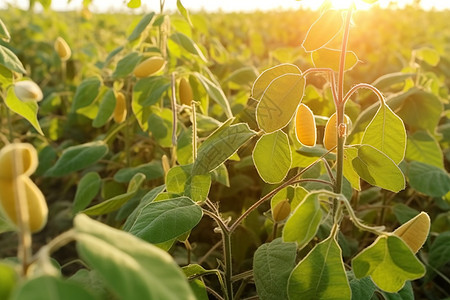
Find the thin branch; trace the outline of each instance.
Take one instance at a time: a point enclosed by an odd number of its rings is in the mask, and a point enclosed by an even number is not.
[[[377,88],[370,84],[365,83],[361,83],[354,86],[348,91],[343,100],[344,104],[357,90],[362,89],[368,89],[374,92],[377,96],[380,101],[384,106],[385,102],[383,94],[377,89]]]

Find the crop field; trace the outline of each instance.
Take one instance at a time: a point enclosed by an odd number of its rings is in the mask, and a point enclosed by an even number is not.
[[[245,13],[191,12],[178,0],[176,11],[166,11],[162,0],[160,10],[134,14],[90,12],[90,0],[79,11],[53,12],[48,1],[42,1],[44,10],[23,10],[11,5],[0,11],[0,300],[155,299],[159,300],[208,299],[260,299],[264,300],[339,299],[369,300],[450,299],[450,10],[423,11],[417,4],[403,8],[335,9],[326,0],[320,10],[283,10]],[[140,0],[124,1],[123,6],[140,6]],[[377,0],[357,0],[372,4]]]

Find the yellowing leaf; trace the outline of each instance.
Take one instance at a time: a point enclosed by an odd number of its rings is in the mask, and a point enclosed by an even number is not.
[[[393,233],[397,236],[401,238],[411,249],[415,253],[420,249],[425,242],[427,238],[430,228],[430,218],[427,213],[421,211],[421,213],[404,224],[396,229]]]

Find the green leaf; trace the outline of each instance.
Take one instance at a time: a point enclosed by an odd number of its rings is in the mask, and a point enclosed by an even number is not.
[[[274,67],[268,69],[261,73],[254,83],[252,89],[252,96],[255,100],[259,101],[267,88],[273,80],[285,74],[297,74],[301,75],[302,73],[296,65],[290,64],[284,63],[286,64],[281,64]]]
[[[321,48],[325,46],[336,36],[337,36],[343,26],[343,20],[341,11],[335,10],[326,10],[312,25],[309,30],[302,44],[303,48],[308,52],[316,50]]]
[[[358,149],[358,156],[351,161],[354,169],[360,177],[370,184],[395,192],[398,192],[405,188],[405,179],[403,174],[396,164],[388,157],[384,153],[369,145],[361,145]]]
[[[362,140],[362,144],[366,144],[372,146],[385,154],[394,161],[395,164],[399,164],[404,158],[406,145],[406,131],[402,121],[384,102],[380,107],[372,120],[366,128]]]
[[[195,175],[192,174],[192,164],[189,165],[181,166],[177,166],[170,169],[166,176],[166,184],[167,192],[180,195],[184,195],[190,198],[195,202],[201,202],[205,201],[208,195],[210,189],[211,183],[211,174]]]
[[[419,129],[428,130],[433,133],[437,126],[443,111],[443,105],[439,98],[435,95],[425,91],[419,90],[407,96],[404,100],[399,110],[396,111],[399,117],[403,119],[404,123],[413,129]]]
[[[27,73],[23,66],[21,62],[13,52],[7,48],[2,45],[0,45],[0,64],[4,66],[8,69],[15,72],[25,74]]]
[[[323,48],[316,50],[311,53],[311,58],[315,67],[318,68],[330,68],[337,72],[339,69],[339,63],[341,54],[340,50],[331,49],[327,48]],[[351,70],[358,62],[358,58],[353,51],[347,51],[345,57],[346,58],[345,62],[345,66],[344,70]]]
[[[185,165],[193,163],[192,134],[192,127],[186,129],[184,128],[181,129],[181,133],[178,136],[176,147],[176,154],[177,160],[180,165]]]
[[[131,52],[124,57],[120,60],[119,60],[113,73],[112,76],[113,79],[117,79],[125,77],[131,74],[136,66],[140,63],[142,56],[137,52]]]
[[[0,283],[1,281],[0,290],[0,299],[10,299],[9,297],[13,291],[17,282],[19,278],[18,274],[17,274],[15,269],[11,266],[7,264],[0,262]]]
[[[354,275],[353,271],[347,271],[347,277],[349,281],[350,287],[351,288],[352,300],[371,300],[374,293],[377,289],[376,285],[373,282],[370,278],[371,277],[365,277],[358,279]]]
[[[450,177],[448,173],[442,169],[428,164],[416,161],[412,161],[408,166],[408,180],[412,188],[424,194],[434,197],[442,197],[450,191]]]
[[[133,41],[140,37],[142,33],[152,22],[155,14],[154,12],[150,12],[142,17],[142,18],[138,24],[128,38],[128,41]],[[130,3],[135,2],[134,5],[138,5],[136,7],[140,7],[140,0],[135,1],[131,0],[128,4],[129,7]]]
[[[447,254],[450,253],[450,231],[442,233],[438,235],[431,246],[429,253],[428,260],[429,265],[435,269],[439,269],[450,261],[450,256]]]
[[[130,0],[127,5],[130,8],[139,8],[141,5],[141,0]]]
[[[111,295],[110,291],[107,290],[105,283],[100,276],[98,272],[94,270],[80,269],[75,274],[68,278],[68,281],[76,283],[82,286],[93,295],[94,295],[96,299],[108,299]]]
[[[153,77],[144,78],[137,81],[133,88],[132,101],[132,109],[135,116],[140,126],[143,131],[148,131],[148,119],[152,111],[151,110],[150,106],[158,102],[161,98],[163,94],[167,91],[170,86],[170,81],[166,78],[159,76],[151,76]]]
[[[423,61],[432,66],[437,66],[440,60],[440,56],[438,52],[434,49],[427,47],[421,47],[423,48],[416,49],[413,51],[413,55],[418,59]]]
[[[316,191],[309,193],[297,207],[287,221],[282,234],[284,242],[297,242],[299,250],[307,245],[315,235],[319,227],[322,216],[322,212],[319,200],[320,191]]]
[[[124,194],[118,195],[112,198],[91,207],[81,212],[85,213],[85,214],[93,216],[105,214],[115,211],[121,207],[134,196],[135,196],[139,188],[145,180],[145,175],[141,173],[136,173],[130,182],[126,193]]]
[[[80,286],[72,282],[66,281],[57,277],[49,276],[43,276],[37,277],[27,281],[22,285],[18,289],[11,298],[11,300],[38,300],[42,299],[55,300],[65,299],[70,300],[84,299],[89,300],[95,300],[94,297]]]
[[[439,168],[444,169],[443,154],[438,142],[437,142],[435,138],[426,131],[417,131],[413,134],[408,136],[408,140],[406,150],[406,159],[410,161],[416,161],[429,164],[435,166]]]
[[[191,27],[193,26],[189,16],[189,13],[183,5],[180,0],[177,0],[177,6],[178,10],[180,13],[185,19],[189,24]]]
[[[281,238],[277,238],[270,243],[263,244],[255,251],[253,261],[253,275],[258,295],[261,300],[282,299],[287,299],[287,286],[289,276],[295,265],[296,251],[296,247],[294,243],[283,243]]]
[[[408,281],[402,289],[396,293],[392,293],[382,292],[384,299],[389,300],[410,300],[415,298],[414,293],[411,282],[409,281]]]
[[[167,299],[194,300],[195,298],[184,275],[168,253],[125,232],[113,228],[91,219],[85,215],[81,214],[74,218],[74,225],[77,236],[77,249],[81,258],[93,269],[97,270],[108,286],[122,299]]]
[[[192,170],[193,174],[205,174],[215,169],[230,157],[243,145],[251,138],[255,135],[255,132],[249,128],[247,124],[241,123],[231,125],[233,119],[230,119],[224,123],[203,142],[198,149],[198,154]]]
[[[78,86],[73,99],[72,110],[74,112],[81,108],[89,106],[96,98],[99,93],[99,90],[101,85],[101,81],[96,77],[91,77],[82,81],[82,83]]]
[[[233,117],[232,116],[232,114],[229,102],[220,86],[217,85],[213,82],[201,74],[197,72],[193,73],[193,74],[200,82],[203,87],[206,91],[209,96],[218,104],[222,107],[227,118]]]
[[[197,225],[201,219],[203,214],[202,210],[197,204],[187,197],[183,196],[167,200],[152,202],[143,207],[133,224],[126,230],[136,236],[151,243],[162,243],[175,238],[189,231]]]
[[[345,271],[342,259],[342,251],[334,237],[330,237],[315,246],[308,254],[294,269],[289,277],[288,294],[290,299],[337,299],[347,300],[351,298],[351,292]]]
[[[101,179],[98,173],[94,172],[89,172],[81,178],[78,184],[77,189],[75,196],[72,210],[73,214],[75,214],[86,208],[91,202],[98,193],[100,189],[101,185]]]
[[[83,169],[97,162],[107,154],[108,150],[108,146],[102,141],[97,141],[70,147],[64,150],[61,156],[52,168],[51,168],[44,174],[47,176],[57,177],[66,175],[73,172]]]
[[[275,78],[269,85],[264,92],[256,109],[256,117],[259,128],[263,129],[267,134],[283,128],[290,122],[300,102],[303,97],[305,85],[305,78],[299,74],[288,73]]]
[[[161,110],[156,110],[149,116],[148,121],[148,128],[152,135],[152,136],[158,143],[162,147],[170,147],[174,144],[172,144],[173,117],[171,109],[165,108]]]
[[[115,109],[116,103],[116,98],[113,89],[108,89],[108,90],[104,95],[100,103],[100,105],[97,116],[95,118],[92,123],[93,127],[98,128],[104,125],[105,125],[112,115]]]
[[[162,167],[161,162],[156,160],[149,163],[140,165],[135,167],[125,168],[119,170],[114,176],[114,180],[120,183],[124,183],[128,182],[138,173],[143,173],[146,177],[147,180],[151,180],[161,178],[164,174]]]
[[[360,185],[360,177],[356,171],[354,169],[352,164],[352,160],[356,158],[358,155],[358,150],[355,148],[345,148],[344,151],[344,160],[343,173],[344,177],[348,180],[353,188],[359,191],[361,190]]]
[[[258,75],[257,70],[253,67],[242,67],[232,72],[224,81],[224,83],[230,83],[230,87],[234,89],[241,89],[243,86],[248,87],[246,86],[251,86],[253,82],[254,82]]]
[[[38,105],[36,101],[23,102],[17,98],[12,87],[7,90],[7,95],[5,99],[5,103],[10,110],[18,114],[23,117],[42,135],[43,133],[37,118],[38,109]]]
[[[180,32],[176,32],[170,36],[170,39],[180,46],[185,50],[190,53],[196,55],[205,62],[207,62],[206,58],[198,46],[191,38]]]
[[[5,42],[9,42],[10,40],[10,34],[6,26],[0,18],[0,39],[4,40]]]
[[[393,235],[389,236],[379,236],[372,245],[365,249],[354,258],[352,262],[353,269],[356,277],[361,278],[366,276],[370,276],[376,285],[383,290],[392,293],[399,291],[404,285],[406,281],[418,279],[425,274],[425,268],[406,244],[398,237]]]
[[[281,182],[286,176],[292,164],[292,157],[287,134],[280,130],[279,130],[272,133],[263,135],[257,142],[252,155],[254,163],[258,173],[265,182],[273,184]]]

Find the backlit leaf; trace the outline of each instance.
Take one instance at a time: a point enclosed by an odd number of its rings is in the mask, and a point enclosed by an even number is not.
[[[309,30],[302,44],[303,48],[308,52],[316,50],[321,48],[328,44],[341,30],[343,26],[343,20],[342,16],[341,11],[335,10],[326,10],[312,25]]]
[[[201,74],[197,72],[193,74],[200,82],[203,87],[206,91],[209,96],[218,104],[221,106],[225,114],[228,118],[232,117],[232,114],[229,102],[220,86],[217,85],[213,82]]]
[[[285,63],[287,64],[281,64],[268,69],[261,73],[254,83],[252,89],[252,96],[254,99],[259,101],[267,88],[273,80],[283,75],[288,73],[293,74],[297,74],[301,75],[302,73],[299,68],[295,65]]]
[[[441,149],[438,143],[435,138],[426,131],[416,131],[416,132],[408,136],[408,140],[406,148],[406,159],[410,161],[416,161],[428,164],[444,169],[443,154]]]
[[[133,41],[140,37],[142,33],[153,20],[153,18],[155,14],[154,12],[150,12],[142,17],[141,21],[138,24],[134,29],[130,36],[128,37],[128,41]],[[127,4],[130,8],[130,4],[136,6],[133,8],[141,6],[140,5],[140,0],[132,0]]]
[[[0,44],[0,64],[4,66],[8,69],[19,73],[26,74],[26,71],[23,66],[21,62],[13,52],[4,46]]]
[[[318,68],[330,68],[335,71],[339,71],[339,63],[341,54],[340,50],[331,49],[327,48],[322,48],[311,52],[311,56],[314,66]],[[344,70],[349,70],[353,68],[358,62],[358,58],[353,51],[347,51],[345,58],[345,66]]]

